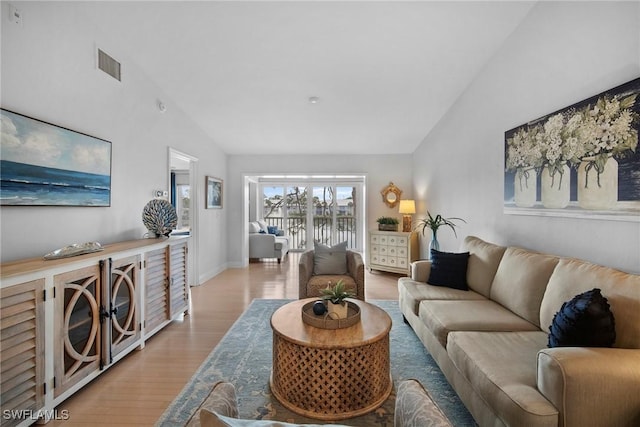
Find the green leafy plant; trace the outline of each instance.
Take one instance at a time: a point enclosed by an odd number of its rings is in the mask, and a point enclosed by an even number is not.
[[[448,218],[444,218],[439,214],[434,217],[427,210],[427,218],[419,220],[416,225],[416,229],[422,227],[422,232],[424,236],[425,229],[430,228],[434,235],[435,235],[440,226],[447,226],[451,228],[457,238],[455,227],[458,225],[453,222],[456,221],[461,221],[465,223],[467,222],[464,219],[455,217]]]
[[[335,286],[331,287],[331,282],[326,288],[321,290],[322,300],[328,300],[335,304],[339,304],[344,305],[346,298],[351,298],[355,296],[353,294],[345,290],[345,284],[343,280],[338,280]]]
[[[385,216],[378,218],[376,221],[380,224],[386,224],[395,225],[399,224],[399,220],[397,218],[391,217],[383,217]]]

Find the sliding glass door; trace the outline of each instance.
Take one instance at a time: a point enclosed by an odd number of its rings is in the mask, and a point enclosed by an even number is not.
[[[360,225],[365,224],[361,215],[364,209],[360,209],[357,187],[353,186],[336,186],[337,202],[335,220],[335,243],[347,241],[347,247],[352,248],[361,248],[361,235],[357,232]]]
[[[321,187],[313,186],[312,191],[313,196],[312,203],[313,241],[321,243],[325,245],[332,245],[334,240],[333,237],[334,211],[334,196],[333,187],[329,187],[325,186]]]
[[[272,185],[264,183],[260,186],[262,197],[262,212],[264,220],[270,225],[277,226],[290,238],[290,249],[300,251],[313,247],[313,241],[331,246],[346,241],[349,248],[362,249],[364,214],[362,195],[364,186],[363,182],[343,183],[337,182],[299,184],[295,185],[288,183]]]
[[[290,248],[294,250],[306,250],[308,240],[307,232],[308,192],[306,187],[293,186],[287,188],[285,211],[286,219],[287,219],[285,233],[290,237]]]

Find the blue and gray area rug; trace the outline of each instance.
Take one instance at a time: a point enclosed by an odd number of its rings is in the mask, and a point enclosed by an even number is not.
[[[183,426],[209,394],[215,381],[224,380],[233,383],[236,389],[241,419],[269,419],[297,423],[320,423],[316,420],[298,415],[284,408],[271,394],[269,384],[272,362],[272,335],[270,320],[272,313],[290,300],[255,299],[210,354],[177,397],[166,410],[157,423],[155,427],[166,427]],[[439,406],[455,426],[476,426],[475,422],[450,386],[442,373],[410,327],[404,323],[397,301],[368,301],[383,308],[392,318],[392,329],[390,335],[391,369],[395,390],[380,408],[366,415],[341,421],[344,425],[374,427],[392,427],[396,388],[399,381],[410,378],[418,379],[428,389]]]

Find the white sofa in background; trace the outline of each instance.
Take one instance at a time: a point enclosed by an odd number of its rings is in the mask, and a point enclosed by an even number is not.
[[[269,234],[266,222],[262,221],[253,221],[249,223],[249,259],[270,258],[276,258],[279,264],[289,252],[289,241],[283,230],[279,230],[277,234]]]

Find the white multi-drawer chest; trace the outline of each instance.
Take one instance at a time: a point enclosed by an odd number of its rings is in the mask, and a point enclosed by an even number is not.
[[[374,230],[369,230],[368,266],[370,270],[379,270],[405,274],[410,275],[410,263],[418,259],[418,237],[416,232],[394,232]]]

